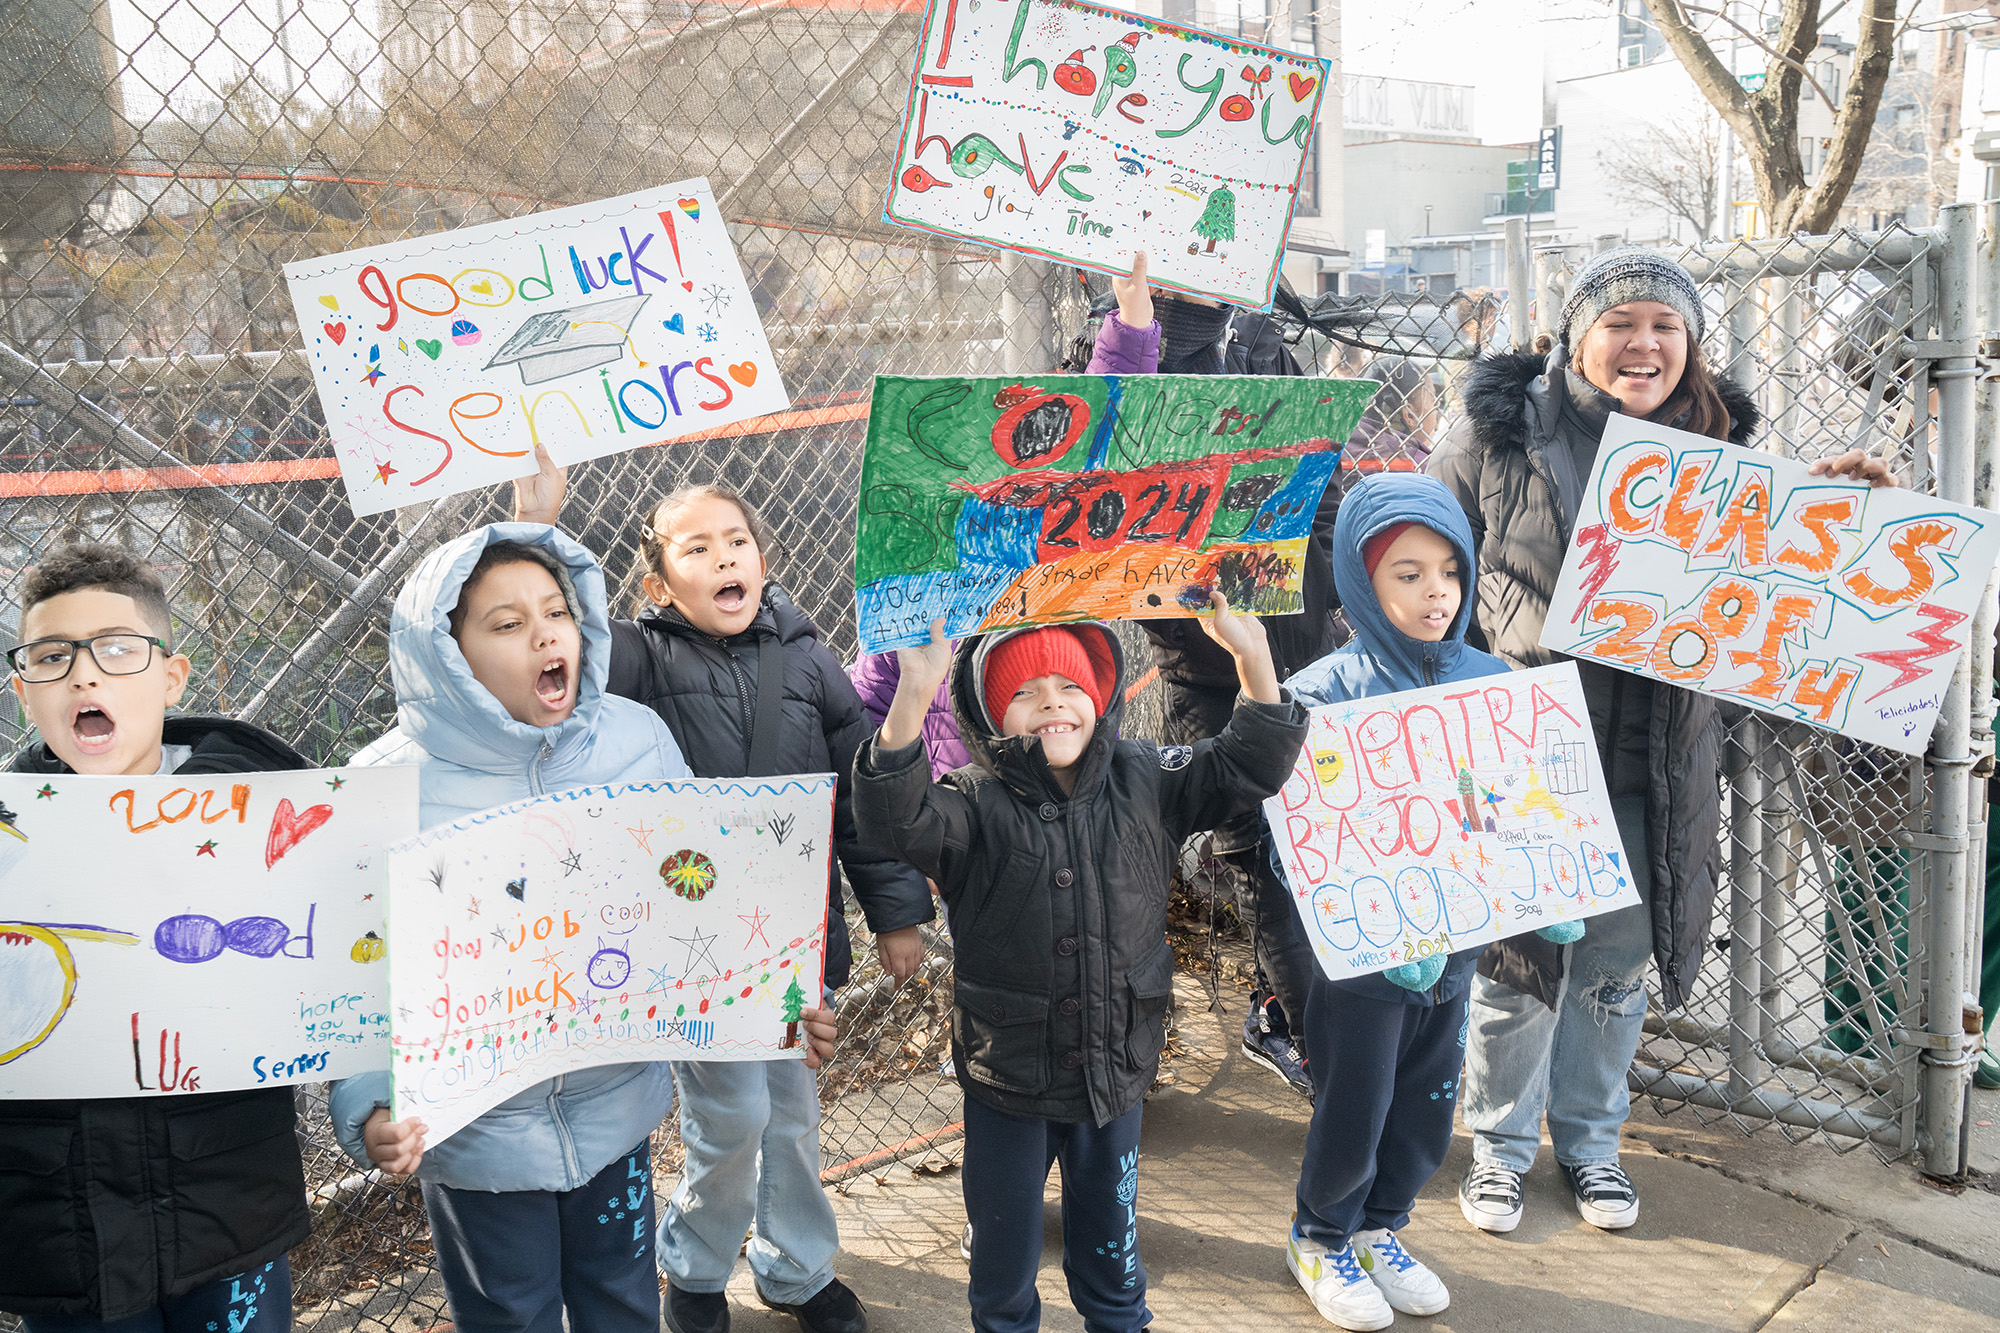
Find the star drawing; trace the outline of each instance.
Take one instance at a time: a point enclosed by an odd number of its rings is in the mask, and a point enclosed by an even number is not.
[[[470,919],[475,917],[479,914],[480,908],[479,900],[473,896],[469,896],[468,907],[468,918]]]
[[[580,862],[580,853],[572,848],[568,855],[562,858],[561,862],[565,868],[565,877],[572,873],[580,872],[582,868]]]
[[[684,975],[697,975],[697,960],[701,961],[711,975],[720,970],[713,957],[712,946],[717,937],[713,934],[703,934],[698,928],[691,937],[669,937],[676,942],[684,944],[688,949],[687,963],[683,970]]]
[[[504,928],[496,925],[490,933],[497,947],[505,947],[506,941]]]
[[[814,847],[812,841],[806,841],[800,846],[799,855],[804,858],[810,859],[813,854]]]
[[[554,969],[560,961],[560,955],[551,949],[546,951],[536,959],[537,963]]]
[[[215,848],[218,844],[212,839],[199,845],[195,853],[196,857],[208,855],[212,860],[215,856]]]
[[[345,780],[344,776],[337,776],[325,782],[332,791],[338,791],[344,784]]]
[[[399,471],[384,460],[376,465],[376,480],[381,483],[387,484],[389,477]]]
[[[738,919],[749,925],[750,931],[743,947],[748,949],[752,943],[762,937],[766,948],[770,947],[770,942],[765,932],[765,925],[770,916],[759,907],[755,907],[752,914],[738,914]]]
[[[633,836],[641,851],[650,854],[649,840],[653,831],[649,826],[643,826],[636,828],[627,827],[626,831]]]
[[[48,799],[53,798],[57,794],[56,790],[50,785],[45,783],[43,787],[36,792],[36,799]]]

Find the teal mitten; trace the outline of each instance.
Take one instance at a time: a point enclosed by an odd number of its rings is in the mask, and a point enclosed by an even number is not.
[[[1541,938],[1560,945],[1573,943],[1584,936],[1586,932],[1585,922],[1581,920],[1561,922],[1538,929],[1535,933]]]
[[[1436,953],[1426,958],[1387,969],[1382,975],[1396,985],[1410,991],[1427,991],[1434,985],[1442,974],[1448,960],[1448,954]]]

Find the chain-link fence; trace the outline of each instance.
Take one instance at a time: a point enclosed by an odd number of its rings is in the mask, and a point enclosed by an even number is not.
[[[316,762],[337,763],[394,719],[384,639],[389,600],[409,567],[441,539],[508,512],[504,493],[462,497],[362,520],[346,506],[281,279],[284,262],[704,175],[712,182],[794,404],[783,416],[572,468],[565,521],[635,598],[637,518],[647,499],[690,481],[728,480],[760,507],[785,548],[773,570],[843,658],[853,654],[853,513],[868,394],[874,373],[1044,373],[1075,351],[1102,281],[885,227],[879,215],[920,13],[905,0],[464,0],[307,0],[298,4],[14,0],[0,16],[0,635],[16,630],[18,572],[59,541],[104,538],[146,554],[169,577],[180,639],[197,664],[187,707],[242,714],[296,740]],[[1633,1086],[1710,1114],[1908,1152],[1950,1088],[1958,1004],[1931,1006],[1940,943],[1967,948],[1934,909],[1942,883],[1977,893],[1966,712],[1949,713],[1930,765],[1747,716],[1731,721],[1727,879],[1696,1002],[1650,1025]],[[1726,247],[1691,256],[1712,306],[1711,362],[1757,390],[1774,448],[1814,457],[1854,445],[1892,452],[1907,483],[1970,499],[1971,320],[1952,304],[1976,248],[1965,226],[1947,230]],[[1526,245],[1518,246],[1512,291],[1307,300],[1277,318],[1305,373],[1380,378],[1386,387],[1347,453],[1342,478],[1419,465],[1456,415],[1464,366],[1530,328]],[[837,1183],[910,1154],[952,1152],[960,1095],[948,1072],[949,944],[939,933],[917,979],[898,988],[875,968],[866,930],[857,930],[857,977],[844,995],[842,1053],[823,1078],[825,1173]],[[319,1090],[301,1090],[316,1234],[294,1257],[301,1319],[419,1330],[447,1318],[416,1193],[358,1172],[334,1148]],[[1540,255],[1542,323],[1579,253]],[[659,1178],[671,1188],[679,1151],[670,1125],[655,1144]],[[1155,727],[1160,691],[1139,693],[1133,730]],[[0,714],[0,743],[19,744],[24,722]]]

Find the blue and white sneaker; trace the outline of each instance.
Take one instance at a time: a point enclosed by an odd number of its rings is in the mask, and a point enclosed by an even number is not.
[[[1450,1302],[1448,1291],[1436,1274],[1406,1251],[1393,1231],[1379,1229],[1354,1233],[1350,1245],[1358,1256],[1359,1265],[1378,1288],[1389,1306],[1402,1313],[1419,1316],[1436,1314],[1446,1309]]]
[[[1394,1322],[1394,1311],[1380,1288],[1364,1271],[1351,1245],[1334,1250],[1299,1234],[1295,1216],[1288,1238],[1287,1265],[1321,1315],[1338,1328],[1360,1333],[1387,1328]]]

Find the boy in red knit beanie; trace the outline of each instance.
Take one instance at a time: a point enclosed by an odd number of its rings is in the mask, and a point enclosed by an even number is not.
[[[853,809],[863,839],[894,851],[939,884],[957,950],[953,1058],[966,1098],[962,1184],[970,1226],[970,1324],[979,1333],[1029,1333],[1040,1326],[1036,1278],[1043,1242],[1043,1191],[1050,1164],[1062,1162],[1064,1265],[1072,1301],[1092,1331],[1134,1333],[1146,1326],[1145,1275],[1136,1247],[1137,1152],[1143,1097],[1156,1076],[1174,960],[1164,936],[1168,883],[1184,838],[1256,806],[1287,780],[1305,735],[1305,714],[1280,690],[1261,621],[1233,614],[1218,593],[1203,627],[1234,659],[1242,691],[1227,729],[1192,746],[1159,747],[1118,737],[1123,702],[1117,641],[1101,623],[1045,627],[966,639],[954,651],[935,624],[930,646],[901,651],[898,689],[879,734],[856,758]],[[932,784],[920,736],[925,712],[947,673],[960,734],[973,762]]]

